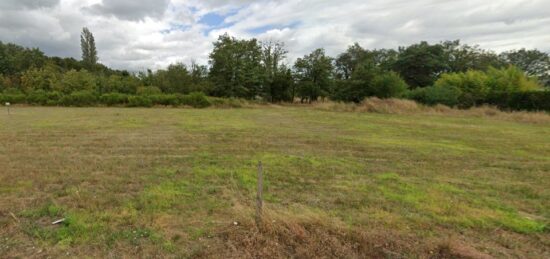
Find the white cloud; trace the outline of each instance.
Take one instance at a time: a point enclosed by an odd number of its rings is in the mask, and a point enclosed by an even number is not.
[[[293,1],[269,0],[261,1],[239,0],[226,1],[216,0],[165,0],[161,1],[129,0],[43,0],[39,1],[3,0],[0,4],[0,40],[40,48],[50,55],[79,57],[79,35],[82,27],[88,27],[95,35],[101,63],[117,68],[135,70],[162,68],[173,62],[189,62],[193,60],[206,65],[212,43],[218,35],[227,32],[236,37],[256,37],[262,40],[279,40],[285,42],[289,52],[290,61],[319,47],[324,47],[329,55],[336,55],[355,41],[368,48],[392,48],[424,40],[432,42],[460,39],[464,42],[499,51],[524,47],[550,51],[550,2],[546,0],[498,0],[494,1],[476,0],[455,1],[447,0],[369,0],[325,1],[309,0]],[[224,18],[225,22],[220,26],[201,24],[201,16],[213,12]]]

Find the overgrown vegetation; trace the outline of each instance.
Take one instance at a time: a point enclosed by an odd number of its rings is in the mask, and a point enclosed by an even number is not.
[[[409,98],[428,105],[440,104],[465,108],[487,104],[498,105],[502,109],[548,110],[548,94],[550,83],[550,58],[547,53],[524,49],[498,54],[454,41],[448,41],[435,44],[424,42],[394,49],[382,49],[368,50],[355,43],[335,58],[328,56],[322,47],[296,60],[293,64],[287,64],[287,51],[282,42],[261,42],[255,39],[238,39],[225,34],[220,36],[213,46],[208,66],[195,64],[188,65],[177,63],[156,71],[149,70],[136,73],[109,69],[97,62],[98,56],[94,38],[90,31],[84,28],[81,41],[82,61],[69,58],[47,57],[39,49],[28,49],[12,44],[0,43],[0,89],[2,100],[17,103],[23,102],[36,105],[58,105],[87,106],[96,104],[138,106],[146,107],[154,105],[188,105],[196,107],[209,106],[206,97],[197,102],[197,92],[214,97],[259,100],[276,103],[300,101],[306,103],[329,99],[339,101],[358,103],[368,97],[391,98]]]

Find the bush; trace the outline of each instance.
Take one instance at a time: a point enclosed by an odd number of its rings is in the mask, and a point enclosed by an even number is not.
[[[9,88],[5,90],[4,90],[3,94],[0,94],[0,102],[2,105],[7,102],[14,104],[21,103],[25,103],[26,99],[26,96],[22,92],[17,89],[13,88]]]
[[[489,95],[486,101],[490,104],[495,105],[501,109],[517,110],[538,111],[550,111],[550,91],[530,91],[526,92],[513,92],[509,93],[505,92],[496,92]]]
[[[464,73],[452,73],[444,74],[435,82],[434,87],[441,89],[450,89],[458,95],[456,102],[457,105],[462,108],[467,108],[478,105],[484,102],[490,90],[487,84],[488,77],[484,72],[471,70]]]
[[[373,84],[372,94],[379,98],[386,98],[401,97],[406,90],[408,89],[408,85],[406,83],[397,73],[393,72],[388,72],[375,77]]]
[[[152,101],[149,97],[145,96],[131,96],[128,98],[128,102],[127,106],[130,107],[151,107],[153,106],[153,102]]]
[[[542,88],[536,79],[527,77],[523,71],[514,66],[510,66],[504,69],[500,69],[490,68],[487,72],[488,79],[486,83],[492,92],[509,92],[532,91]]]
[[[141,86],[143,87],[138,87],[136,93],[139,95],[147,95],[145,96],[157,95],[162,94],[162,92],[158,87],[150,86]]]
[[[39,89],[40,90],[36,90],[29,93],[26,98],[27,103],[37,105],[45,105],[48,103],[49,97],[46,91]]]
[[[183,105],[187,105],[196,108],[203,108],[207,107],[211,105],[211,103],[204,93],[200,92],[194,92],[187,95],[179,96],[179,103]]]
[[[129,99],[128,95],[119,93],[108,93],[100,96],[100,102],[108,106],[123,105],[127,104]]]
[[[93,92],[84,90],[85,91],[80,91],[74,92],[68,95],[63,96],[60,101],[61,104],[67,106],[76,106],[80,107],[85,106],[92,106],[97,103],[97,98],[95,94]]]
[[[47,98],[48,98],[45,105],[50,106],[55,106],[59,105],[62,98],[63,98],[63,94],[59,92],[55,91],[51,91],[53,92],[47,92]]]
[[[179,101],[177,96],[173,94],[156,94],[158,95],[153,95],[149,96],[154,105],[176,106],[179,104]]]
[[[449,106],[455,106],[459,103],[458,99],[460,95],[460,90],[456,88],[452,87],[437,87],[433,86],[431,87],[421,88],[417,88],[406,93],[406,97],[421,103],[429,105],[443,104]]]

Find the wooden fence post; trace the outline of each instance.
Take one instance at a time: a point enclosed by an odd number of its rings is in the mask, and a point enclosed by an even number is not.
[[[263,168],[262,163],[260,160],[258,164],[257,186],[257,190],[256,211],[256,224],[259,229],[261,227],[262,219],[262,208],[263,202],[262,202],[263,182]]]

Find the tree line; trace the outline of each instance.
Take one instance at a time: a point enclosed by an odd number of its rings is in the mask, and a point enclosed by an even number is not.
[[[88,29],[84,28],[81,37],[82,61],[71,58],[48,57],[37,48],[26,48],[10,43],[0,43],[0,97],[6,101],[35,103],[45,105],[69,105],[82,101],[86,103],[127,104],[132,100],[136,106],[161,103],[174,104],[196,99],[205,106],[206,96],[229,98],[258,99],[269,102],[292,102],[296,100],[306,103],[327,99],[348,102],[361,102],[365,97],[375,96],[381,98],[408,98],[427,104],[442,104],[466,108],[487,103],[515,109],[548,109],[550,82],[550,58],[548,53],[523,49],[504,52],[499,54],[455,41],[447,41],[434,44],[423,42],[393,49],[366,49],[356,43],[335,57],[329,57],[321,47],[298,59],[292,64],[286,63],[288,52],[282,42],[272,41],[262,42],[255,39],[238,39],[225,34],[220,36],[213,46],[208,65],[178,63],[156,71],[149,70],[136,73],[112,69],[98,63],[94,37]]]

